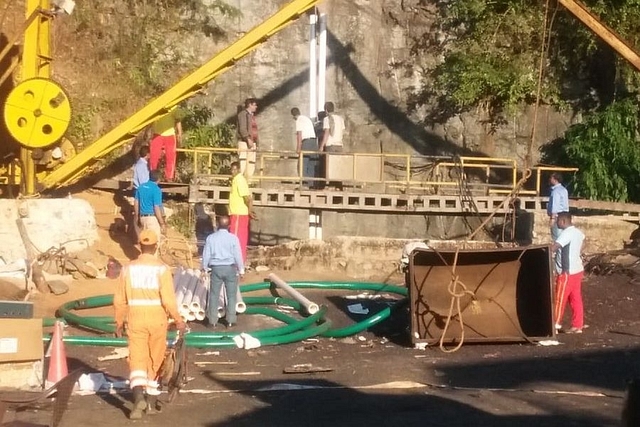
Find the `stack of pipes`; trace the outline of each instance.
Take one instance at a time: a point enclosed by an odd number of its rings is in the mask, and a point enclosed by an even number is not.
[[[186,269],[179,267],[174,274],[174,287],[178,309],[184,322],[197,320],[201,321],[205,319],[208,301],[210,278],[208,272],[195,269]],[[225,288],[223,285],[219,297],[218,308],[218,318],[224,317],[226,313],[226,309],[228,302]],[[236,313],[244,313],[246,310],[246,305],[242,297],[240,290],[238,286],[236,305]]]
[[[204,320],[206,313],[206,305],[208,298],[208,282],[198,269],[187,269],[179,268],[174,275],[174,288],[176,296],[176,302],[183,321]]]

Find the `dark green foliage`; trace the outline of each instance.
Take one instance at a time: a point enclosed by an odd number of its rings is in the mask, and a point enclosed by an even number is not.
[[[640,146],[637,139],[638,113],[637,100],[629,98],[612,103],[604,110],[591,114],[583,123],[572,126],[566,133],[564,138],[543,148],[544,161],[556,164],[579,166],[580,170],[576,175],[573,195],[595,200],[604,200],[620,202],[640,202]]]
[[[193,104],[179,110],[179,114],[184,132],[181,148],[193,149],[198,148],[232,148],[235,144],[235,128],[231,125],[224,123],[214,123],[211,109],[203,105]],[[219,153],[212,155],[210,165],[207,155],[198,155],[198,173],[203,174],[217,174],[228,172],[231,161],[231,153]],[[183,182],[188,182],[193,178],[194,172],[193,155],[185,153],[181,153],[178,159],[178,165],[177,169],[178,179]]]

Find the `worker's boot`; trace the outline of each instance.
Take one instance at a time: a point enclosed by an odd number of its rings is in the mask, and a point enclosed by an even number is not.
[[[143,411],[144,411],[147,405],[144,394],[144,390],[142,386],[133,387],[133,406],[129,416],[130,419],[134,420],[138,420],[142,418]]]
[[[159,401],[157,396],[148,395],[147,398],[147,404],[145,412],[149,415],[154,415],[159,413],[162,411],[161,402]]]

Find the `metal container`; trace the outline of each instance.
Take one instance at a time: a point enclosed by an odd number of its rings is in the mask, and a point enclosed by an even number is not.
[[[481,249],[456,249],[451,247],[440,249],[416,249],[411,254],[407,280],[411,304],[411,333],[413,343],[437,344],[444,333],[444,342],[450,344],[459,343],[464,332],[464,342],[524,341],[555,338],[555,332],[552,309],[553,305],[551,246],[546,245],[509,248]]]

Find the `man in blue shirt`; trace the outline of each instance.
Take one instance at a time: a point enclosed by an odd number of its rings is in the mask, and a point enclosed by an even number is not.
[[[549,217],[551,234],[554,242],[558,239],[561,231],[557,223],[558,214],[562,212],[569,212],[569,203],[568,192],[562,184],[562,177],[559,173],[555,172],[550,175],[549,182],[551,186],[551,190],[547,207],[547,212]],[[561,256],[558,250],[555,257],[556,269],[559,273],[561,270],[561,266],[560,262]]]
[[[134,166],[133,177],[133,185],[134,191],[147,181],[149,181],[149,169],[148,162],[150,155],[150,151],[148,146],[145,145],[140,148],[139,153],[139,158]]]
[[[226,321],[229,328],[236,324],[236,307],[238,287],[238,276],[243,277],[245,271],[239,241],[237,236],[229,232],[230,218],[226,215],[219,215],[217,219],[217,231],[207,237],[202,255],[202,268],[210,271],[210,289],[207,310],[208,328],[212,329],[216,327],[218,319],[218,304],[222,285],[225,285],[227,297]]]
[[[562,176],[558,173],[553,172],[549,180],[551,186],[551,190],[547,207],[547,211],[550,221],[551,233],[555,242],[561,232],[557,225],[557,215],[561,212],[569,212],[569,203],[568,192],[562,184]]]
[[[157,234],[159,241],[166,232],[166,224],[163,217],[162,200],[162,192],[157,183],[159,176],[158,170],[154,170],[149,173],[149,180],[139,186],[135,193],[134,208],[134,220],[144,229],[151,229]]]

